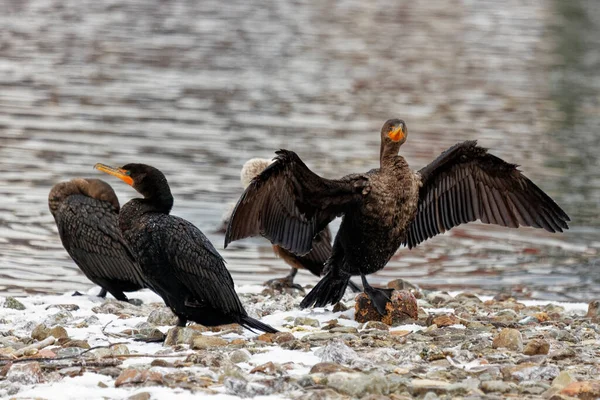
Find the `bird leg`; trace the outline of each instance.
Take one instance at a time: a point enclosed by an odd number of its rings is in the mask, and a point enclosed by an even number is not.
[[[372,303],[378,312],[382,315],[386,315],[386,305],[390,300],[393,290],[394,289],[385,289],[373,288],[367,281],[365,275],[361,275],[362,283],[364,288],[364,292],[368,295]]]
[[[76,291],[71,295],[74,296],[83,296],[83,294],[77,291]]]
[[[349,280],[348,285],[348,286],[352,291],[354,293],[358,293],[362,292],[362,289],[356,284],[351,280]]]
[[[101,290],[98,294],[97,296],[101,298],[105,298],[107,293],[107,290],[103,288],[101,288]]]
[[[176,326],[181,327],[185,327],[187,323],[187,319],[183,317],[178,315],[178,321],[176,325]]]
[[[293,281],[298,271],[296,268],[292,268],[289,274],[282,278],[272,279],[265,282],[264,285],[273,288],[271,289],[279,290],[287,288],[296,289],[305,292],[301,285],[293,283]]]

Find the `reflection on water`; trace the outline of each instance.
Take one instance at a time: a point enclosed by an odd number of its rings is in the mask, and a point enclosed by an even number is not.
[[[474,138],[500,156],[522,165],[522,169],[561,204],[574,220],[567,235],[551,235],[531,229],[515,231],[475,224],[458,228],[411,251],[401,250],[373,282],[403,277],[428,287],[497,289],[504,287],[541,297],[587,299],[600,293],[598,268],[600,184],[598,170],[598,94],[597,39],[598,19],[583,0],[566,7],[563,2],[481,1],[432,2],[428,1],[267,1],[254,4],[239,0],[226,4],[216,0],[171,2],[149,1],[34,0],[2,2],[0,11],[0,125],[0,293],[18,293],[40,291],[62,292],[88,285],[62,248],[45,200],[53,183],[78,176],[98,176],[92,167],[97,161],[116,165],[139,161],[157,166],[167,174],[176,202],[173,212],[197,224],[220,249],[224,238],[215,231],[228,204],[240,196],[239,168],[249,157],[270,157],[277,148],[292,148],[316,171],[329,178],[377,166],[380,125],[391,116],[406,119],[411,135],[402,153],[417,169],[455,142]],[[258,238],[237,242],[223,253],[237,283],[258,282],[287,273],[288,267],[274,257],[268,243]],[[103,176],[113,185],[123,203],[136,194],[129,187]],[[300,273],[299,283],[315,283],[311,275]]]

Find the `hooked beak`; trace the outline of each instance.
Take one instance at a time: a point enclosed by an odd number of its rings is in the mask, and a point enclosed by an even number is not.
[[[394,142],[398,142],[404,139],[405,135],[402,125],[398,125],[398,126],[388,133],[389,138]]]
[[[111,167],[100,163],[94,165],[95,169],[116,177],[120,179],[129,185],[133,187],[134,182],[130,175],[130,171],[119,168]]]

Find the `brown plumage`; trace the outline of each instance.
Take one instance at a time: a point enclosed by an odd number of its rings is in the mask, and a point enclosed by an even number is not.
[[[145,287],[141,270],[128,246],[122,237],[118,227],[119,201],[110,185],[100,179],[86,179],[79,178],[56,184],[51,190],[48,198],[49,208],[55,220],[63,246],[87,278],[103,288],[98,296],[104,297],[108,291],[119,300],[128,301],[123,292],[135,291]]]
[[[408,135],[405,123],[400,119],[386,121],[381,130],[380,167],[363,174],[348,175],[338,180],[323,179],[309,170],[295,153],[285,150],[278,151],[276,161],[254,180],[241,197],[234,211],[226,233],[225,244],[248,236],[263,235],[276,244],[296,254],[306,254],[311,248],[313,239],[335,216],[344,216],[334,242],[332,254],[326,263],[325,276],[303,300],[300,307],[321,306],[340,301],[351,275],[360,275],[366,292],[382,315],[391,291],[372,288],[366,280],[366,276],[383,268],[402,243],[412,247],[425,240],[460,224],[477,220],[509,227],[530,226],[556,232],[566,229],[569,218],[555,202],[511,164],[505,162],[472,141],[456,144],[419,172],[411,171],[405,159],[397,154]]]

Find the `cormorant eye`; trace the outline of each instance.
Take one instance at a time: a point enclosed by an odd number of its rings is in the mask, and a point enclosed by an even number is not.
[[[131,174],[131,170],[130,172],[129,170],[124,173],[128,176],[132,175]]]

